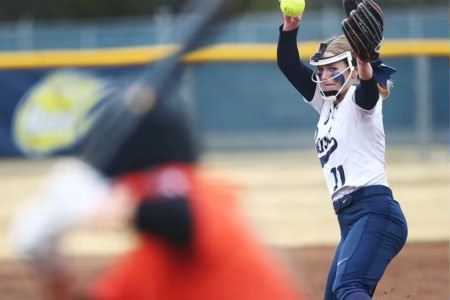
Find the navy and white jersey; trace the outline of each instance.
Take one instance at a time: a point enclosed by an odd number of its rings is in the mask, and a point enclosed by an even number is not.
[[[317,85],[313,100],[307,101],[320,115],[314,139],[318,157],[322,166],[328,190],[333,201],[361,187],[373,185],[388,185],[385,172],[385,138],[382,111],[383,102],[381,96],[373,109],[366,110],[357,105],[355,101],[356,86],[351,86],[342,101],[336,105],[331,101],[327,101],[322,98]]]

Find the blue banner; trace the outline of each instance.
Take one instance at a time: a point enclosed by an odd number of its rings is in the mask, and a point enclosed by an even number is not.
[[[3,56],[0,72],[0,156],[14,156],[45,157],[49,155],[74,153],[80,139],[90,126],[97,110],[114,93],[126,90],[130,83],[143,71],[145,60],[156,61],[167,49],[161,52],[152,52],[151,58],[140,53],[123,51],[105,52],[101,55],[61,53],[44,56],[15,56],[11,60],[15,65],[5,66],[7,56]],[[213,60],[213,52],[210,63],[201,63],[189,68],[178,95],[192,113],[200,134],[206,138],[212,137],[213,142],[225,137],[225,143],[217,143],[226,150],[231,146],[227,137],[246,137],[233,139],[238,148],[243,142],[252,141],[247,137],[263,137],[268,144],[276,146],[280,143],[279,137],[286,136],[292,142],[291,133],[298,138],[299,143],[308,143],[317,121],[315,113],[303,102],[301,97],[278,70],[275,61],[252,63],[242,61],[230,62]],[[430,70],[429,76],[425,76],[418,82],[416,57],[386,58],[386,64],[397,67],[398,73],[394,78],[395,87],[384,109],[385,128],[390,140],[396,134],[399,142],[417,143],[418,129],[419,95],[426,94],[429,138],[430,143],[448,143],[450,108],[448,83],[449,79],[448,57],[430,57],[425,62],[425,67]],[[49,63],[68,65],[73,64],[79,67],[48,66]],[[116,58],[124,56],[126,63]],[[300,131],[305,132],[307,136],[299,136]],[[419,94],[419,87],[427,88]],[[191,61],[200,57],[190,56]]]
[[[116,91],[138,72],[143,69],[141,65],[132,67],[65,69],[35,69],[13,70],[0,70],[0,87],[2,98],[0,102],[0,156],[21,156],[40,157],[57,154],[70,153],[75,149],[77,142],[89,128],[93,120],[92,111],[104,101],[107,101],[108,95]]]

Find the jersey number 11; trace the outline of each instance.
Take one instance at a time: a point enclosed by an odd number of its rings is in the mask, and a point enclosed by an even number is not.
[[[335,167],[331,169],[331,173],[333,174],[335,183],[334,190],[335,191],[339,188],[337,187],[343,186],[345,183],[345,175],[344,170],[342,165],[337,166],[339,167]],[[338,176],[339,174],[339,178]]]

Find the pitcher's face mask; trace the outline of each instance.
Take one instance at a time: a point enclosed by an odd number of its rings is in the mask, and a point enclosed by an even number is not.
[[[352,56],[350,51],[347,51],[338,55],[332,56],[325,56],[325,50],[329,43],[322,43],[319,50],[315,55],[311,57],[310,62],[311,65],[317,67],[316,71],[312,74],[312,81],[318,84],[319,90],[323,99],[330,101],[335,101],[339,96],[351,83],[352,74],[355,69]],[[336,68],[331,65],[335,64],[342,61],[345,62],[347,67],[343,69],[341,68]],[[327,88],[323,89],[328,85],[330,89]]]

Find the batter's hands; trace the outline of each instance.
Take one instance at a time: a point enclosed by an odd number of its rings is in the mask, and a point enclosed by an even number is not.
[[[107,205],[100,210],[96,211],[92,218],[90,218],[86,224],[89,228],[95,228],[100,230],[104,229],[113,230],[123,230],[131,223],[136,209],[136,202],[129,188],[124,184],[117,183],[112,186],[111,192],[108,196],[108,199],[104,201]]]
[[[290,31],[294,30],[298,28],[300,24],[302,16],[288,17],[290,16],[283,16],[283,31]]]

